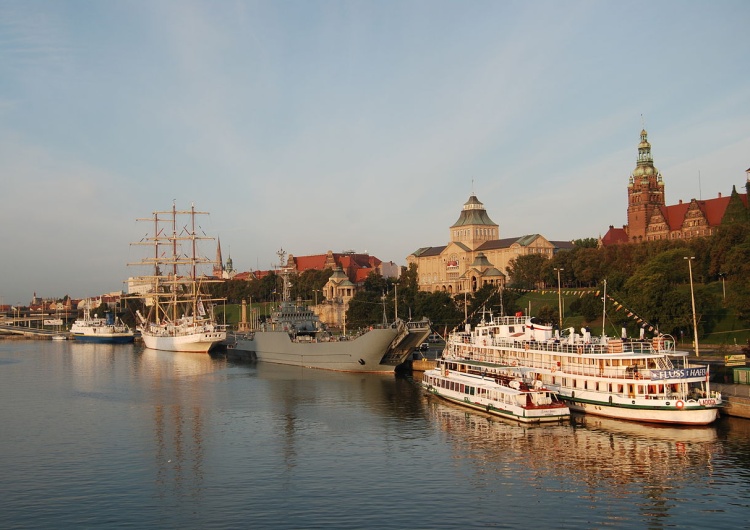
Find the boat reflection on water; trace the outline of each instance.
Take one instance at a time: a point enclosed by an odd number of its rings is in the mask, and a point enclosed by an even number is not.
[[[212,422],[216,401],[216,385],[207,384],[207,379],[213,380],[226,364],[226,360],[214,359],[202,352],[181,352],[165,351],[143,348],[135,358],[134,372],[141,375],[143,380],[151,383],[144,389],[145,403],[152,407],[152,439],[156,469],[155,486],[157,495],[162,498],[185,495],[198,495],[204,485],[204,466],[216,435]]]
[[[541,480],[562,482],[552,488],[581,483],[597,497],[612,495],[632,495],[640,487],[647,499],[639,509],[646,515],[660,516],[674,508],[674,501],[681,499],[681,489],[698,488],[713,475],[712,462],[720,450],[716,426],[683,428],[677,427],[661,427],[605,418],[574,415],[569,424],[538,427],[521,426],[502,422],[491,416],[463,410],[427,395],[427,411],[430,418],[444,431],[457,459],[474,458],[480,474],[494,472],[514,476],[524,474],[530,482]]]
[[[255,377],[268,383],[267,391],[270,400],[274,402],[287,403],[291,407],[310,402],[330,404],[340,413],[342,408],[356,410],[360,414],[373,413],[385,420],[395,421],[416,416],[424,418],[424,412],[418,398],[422,390],[404,377],[360,372],[343,372],[310,369],[304,367],[252,361],[243,365],[252,366]]]

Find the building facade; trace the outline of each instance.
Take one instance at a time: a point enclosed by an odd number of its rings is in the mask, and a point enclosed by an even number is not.
[[[573,244],[566,242],[552,242],[538,234],[499,239],[499,225],[492,221],[483,205],[473,194],[464,205],[458,219],[450,228],[450,242],[443,246],[420,248],[407,257],[407,263],[417,265],[419,290],[430,292],[443,291],[453,294],[474,292],[488,284],[503,288],[508,280],[506,272],[511,260],[523,255],[538,254],[551,258],[556,251],[563,248],[571,248]]]
[[[730,196],[719,195],[715,198],[704,200],[693,199],[688,202],[679,201],[676,205],[666,205],[664,181],[661,174],[654,165],[651,149],[645,128],[641,133],[636,167],[629,178],[627,190],[628,197],[627,224],[621,228],[610,226],[608,231],[600,240],[600,245],[607,245],[671,239],[685,239],[710,236],[724,220],[728,212],[733,216],[738,213],[747,216],[748,208],[748,193],[750,193],[750,168],[746,172],[745,194],[740,194],[734,187]]]

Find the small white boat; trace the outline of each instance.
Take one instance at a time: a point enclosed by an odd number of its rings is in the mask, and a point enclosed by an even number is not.
[[[546,387],[538,380],[530,386],[521,377],[517,377],[510,371],[503,373],[487,371],[487,367],[478,363],[441,360],[439,366],[423,373],[422,385],[429,392],[454,403],[508,419],[524,423],[538,423],[557,422],[570,418],[570,409],[560,400],[555,392]]]
[[[133,330],[118,318],[109,313],[103,318],[98,317],[96,314],[92,317],[89,310],[85,309],[82,318],[76,320],[72,325],[70,329],[70,333],[76,341],[84,342],[117,344],[122,343],[132,343],[134,340],[134,334]]]

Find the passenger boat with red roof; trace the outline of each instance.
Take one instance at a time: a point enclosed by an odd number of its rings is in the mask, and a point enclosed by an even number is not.
[[[463,360],[450,360],[442,359],[436,368],[427,371],[423,374],[422,385],[427,391],[453,403],[522,423],[539,423],[558,422],[570,418],[570,408],[558,399],[557,393],[546,387],[540,380],[536,380],[530,386],[523,376],[524,369],[512,369],[508,367],[502,370],[482,362]]]

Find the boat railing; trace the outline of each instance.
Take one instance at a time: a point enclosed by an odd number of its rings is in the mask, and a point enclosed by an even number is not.
[[[426,320],[413,321],[409,321],[405,322],[408,329],[413,330],[422,330],[430,327],[431,324],[430,321],[425,319]]]
[[[460,343],[474,345],[478,347],[490,346],[517,349],[546,351],[555,353],[572,354],[612,354],[617,353],[652,354],[657,353],[650,341],[630,341],[612,340],[605,343],[592,341],[588,342],[577,341],[572,343],[568,340],[551,339],[544,341],[530,340],[514,337],[472,336],[468,333],[460,333],[456,337]]]
[[[469,351],[459,351],[451,347],[445,349],[445,357],[449,359],[463,359],[512,367],[521,366],[532,369],[539,369],[551,372],[553,374],[562,370],[567,375],[575,375],[624,380],[641,381],[647,381],[651,379],[651,369],[662,369],[663,364],[660,359],[650,359],[656,363],[648,365],[612,366],[588,365],[578,365],[547,359],[522,359],[509,350],[503,355],[497,352]],[[519,353],[523,348],[517,348]]]

